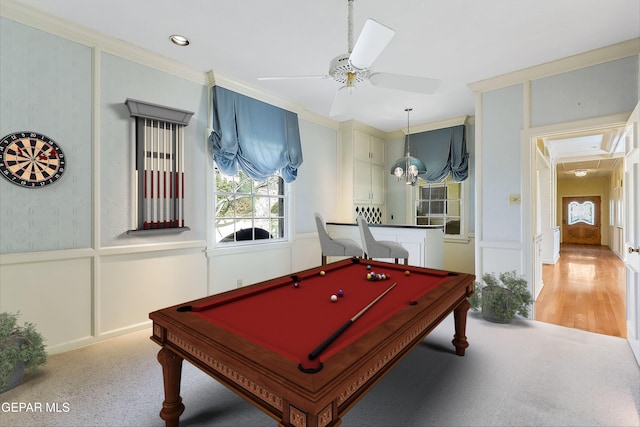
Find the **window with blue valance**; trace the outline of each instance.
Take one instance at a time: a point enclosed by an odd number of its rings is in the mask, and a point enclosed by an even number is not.
[[[286,182],[293,182],[297,176],[297,171],[303,160],[297,114],[237,93],[215,85],[212,89],[213,115],[213,130],[209,138],[209,142],[216,164],[225,175],[236,175],[239,168],[254,180],[263,181],[278,172]]]
[[[423,132],[411,135],[411,154],[424,162],[427,170],[426,174],[420,175],[420,178],[430,183],[440,182],[450,174],[452,179],[457,182],[465,180],[468,176],[468,154],[466,145],[465,130],[465,125],[461,125],[452,127]]]

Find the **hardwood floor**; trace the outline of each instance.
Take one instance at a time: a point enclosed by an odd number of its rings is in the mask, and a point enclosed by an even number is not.
[[[612,336],[626,337],[626,320],[625,269],[624,264],[607,246],[595,245],[561,244],[559,261],[554,265],[543,265],[543,278],[544,286],[536,302],[535,320]]]

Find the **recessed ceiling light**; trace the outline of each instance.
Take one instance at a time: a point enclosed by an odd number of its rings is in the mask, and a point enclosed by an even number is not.
[[[170,39],[173,44],[180,46],[188,46],[190,43],[189,39],[184,36],[175,34],[170,36]]]
[[[583,177],[587,175],[587,170],[582,169],[580,170],[575,170],[574,173],[576,177]]]

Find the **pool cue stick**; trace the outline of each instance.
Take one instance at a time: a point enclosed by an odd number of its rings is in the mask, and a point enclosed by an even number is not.
[[[166,229],[167,225],[167,196],[166,187],[167,159],[166,155],[167,149],[167,124],[165,121],[164,126],[163,138],[162,159],[162,202],[161,206],[162,216],[162,222],[161,227]]]
[[[328,338],[314,350],[308,356],[309,360],[314,360],[321,353],[339,336],[349,327],[360,317],[389,292],[398,284],[396,282],[380,295],[349,320]]]
[[[156,186],[155,188],[156,192],[156,196],[154,200],[154,228],[159,228],[160,218],[160,208],[161,204],[160,195],[160,160],[159,153],[160,155],[161,131],[161,123],[159,120],[157,123],[157,131],[155,143],[156,143],[156,150],[154,154],[156,161],[155,173],[157,178],[156,179]]]
[[[185,190],[184,175],[185,168],[184,167],[184,157],[185,159],[184,150],[184,126],[180,127],[181,132],[181,136],[180,140],[181,144],[181,227],[185,227],[184,216],[184,194]]]
[[[168,202],[169,228],[174,227],[174,207],[175,209],[173,182],[173,164],[174,160],[173,153],[174,133],[173,131],[169,134],[168,153],[168,184],[169,193]]]
[[[148,191],[149,181],[148,177],[150,173],[149,170],[147,150],[148,150],[147,143],[147,120],[145,117],[144,122],[144,130],[143,128],[144,136],[144,150],[143,154],[144,164],[144,180],[143,184],[144,190],[144,195],[143,195],[145,207],[144,209],[143,228],[146,229],[150,228],[149,222],[151,205]]]

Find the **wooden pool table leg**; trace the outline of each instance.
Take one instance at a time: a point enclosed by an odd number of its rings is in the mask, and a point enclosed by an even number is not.
[[[163,347],[159,352],[157,358],[163,369],[163,373],[165,397],[162,408],[160,412],[160,416],[165,422],[166,427],[178,427],[179,419],[185,408],[180,395],[180,389],[182,365],[183,359],[172,351]]]
[[[452,342],[456,349],[456,354],[460,356],[464,356],[465,350],[469,345],[466,335],[466,329],[467,313],[470,307],[470,304],[466,298],[454,309],[455,329],[455,334]]]

